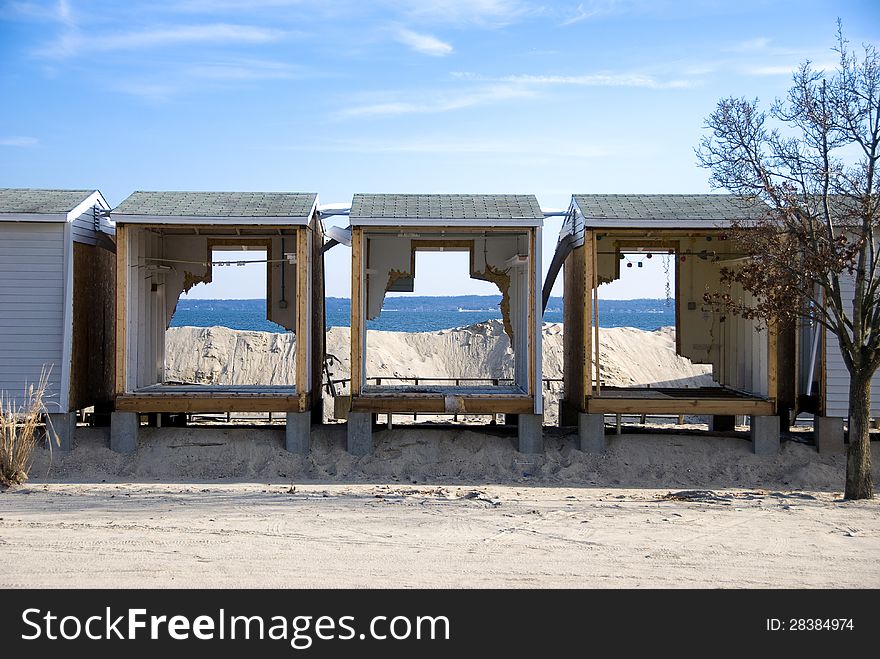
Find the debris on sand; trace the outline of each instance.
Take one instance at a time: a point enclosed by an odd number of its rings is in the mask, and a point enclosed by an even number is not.
[[[664,500],[694,502],[707,502],[728,503],[732,501],[732,497],[726,495],[722,495],[710,490],[684,490],[676,492],[670,492],[659,497]]]

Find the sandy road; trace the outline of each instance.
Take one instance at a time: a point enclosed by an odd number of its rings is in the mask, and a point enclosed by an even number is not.
[[[662,499],[671,490],[505,486],[298,485],[291,494],[289,485],[215,483],[205,484],[34,484],[0,493],[0,587],[861,587],[880,587],[880,501],[845,502],[828,492],[715,491],[721,498],[701,497],[684,502]]]

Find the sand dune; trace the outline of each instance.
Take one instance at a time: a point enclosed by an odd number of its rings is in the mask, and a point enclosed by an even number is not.
[[[513,353],[500,321],[492,320],[466,327],[419,333],[368,331],[367,372],[369,377],[506,378],[513,374]],[[210,384],[293,384],[295,376],[295,337],[291,334],[233,330],[222,327],[178,327],[167,330],[166,366],[167,380]],[[632,328],[608,328],[600,331],[600,366],[603,383],[614,386],[654,384],[673,386],[707,386],[712,384],[711,366],[695,364],[676,354],[673,328],[645,331]],[[562,378],[562,323],[547,323],[543,329],[543,373],[545,378]],[[334,327],[327,332],[326,351],[337,359],[332,369],[334,379],[348,379],[350,372],[350,328]]]

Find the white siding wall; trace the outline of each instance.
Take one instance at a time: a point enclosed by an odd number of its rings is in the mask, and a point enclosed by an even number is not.
[[[163,275],[148,270],[148,266],[156,263],[156,259],[162,257],[162,246],[160,237],[155,233],[139,227],[127,225],[128,258],[126,319],[127,325],[126,338],[127,372],[124,386],[126,391],[131,391],[161,382],[164,378],[164,336],[166,325],[165,284]],[[156,283],[156,291],[151,289]]]
[[[826,404],[825,415],[831,417],[848,417],[849,373],[843,360],[840,350],[837,337],[830,332],[826,332],[825,346],[826,366]],[[854,280],[846,274],[841,274],[840,279],[841,295],[843,303],[851,308],[854,286]],[[875,375],[872,381],[871,417],[880,417],[880,375]]]
[[[97,236],[94,227],[95,218],[94,213],[94,207],[90,207],[72,221],[72,234],[74,242],[83,243],[93,245],[97,245]]]
[[[37,383],[43,364],[52,366],[47,403],[48,411],[61,411],[62,398],[61,391],[62,371],[65,261],[64,223],[0,222],[0,388],[13,398],[13,405],[21,401],[26,383]]]

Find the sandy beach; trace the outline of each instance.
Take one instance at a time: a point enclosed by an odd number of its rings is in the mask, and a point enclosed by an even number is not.
[[[813,446],[786,440],[778,457],[754,456],[741,432],[722,437],[674,434],[626,434],[612,437],[606,455],[586,455],[574,449],[574,436],[547,431],[545,456],[534,457],[516,453],[512,433],[479,434],[463,429],[402,428],[377,433],[376,454],[358,459],[345,454],[343,427],[317,429],[311,457],[290,456],[281,447],[280,429],[144,429],[142,449],[131,457],[110,453],[103,430],[81,429],[76,450],[65,456],[39,451],[29,484],[0,493],[0,587],[730,587],[880,587],[880,501],[842,502],[844,456],[817,455]],[[875,445],[874,465],[880,464],[880,452]]]

